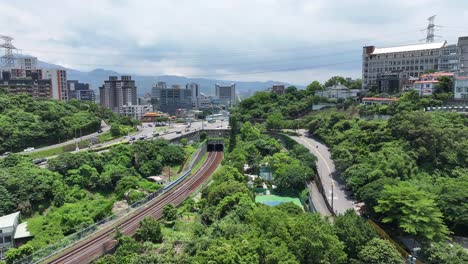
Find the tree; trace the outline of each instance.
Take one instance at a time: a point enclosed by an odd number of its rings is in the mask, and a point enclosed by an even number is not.
[[[334,76],[325,82],[324,87],[328,87],[333,86],[339,84],[346,85],[344,86],[349,86],[348,82],[344,77],[338,76]]]
[[[462,247],[456,243],[450,244],[445,241],[441,241],[443,242],[432,243],[429,245],[425,245],[422,249],[422,254],[427,260],[426,264],[461,264],[468,263],[468,254],[466,250]]]
[[[172,204],[168,204],[164,206],[163,211],[163,215],[167,222],[168,221],[173,221],[177,219],[177,210]]]
[[[403,264],[405,263],[403,259],[399,253],[393,245],[389,242],[385,240],[378,238],[374,238],[365,245],[359,253],[358,259],[364,264],[370,263],[375,264]]]
[[[13,199],[11,195],[6,188],[2,185],[0,185],[0,202],[1,200],[0,207],[0,215],[5,215],[11,213],[15,205],[13,201]]]
[[[435,93],[449,93],[453,92],[453,82],[452,78],[445,76],[443,76],[438,78],[439,83],[437,84]]]
[[[289,94],[294,94],[299,90],[294,86],[290,86],[286,88],[286,93]]]
[[[162,233],[160,223],[155,219],[151,217],[146,217],[140,222],[140,226],[137,230],[136,234],[138,238],[144,241],[150,241],[154,243],[160,243],[162,240]]]
[[[276,206],[275,207],[288,213],[288,214],[295,215],[299,215],[304,213],[303,209],[297,205],[292,202],[285,202],[287,203],[282,203]],[[257,177],[256,179],[258,179]]]
[[[266,127],[268,130],[281,129],[284,125],[284,116],[279,111],[275,111],[274,113],[269,115],[266,121]]]
[[[316,91],[323,90],[323,86],[317,81],[313,81],[312,83],[307,86],[306,90],[310,92],[312,93],[310,94],[315,94]]]
[[[437,189],[437,201],[440,209],[443,214],[446,221],[452,225],[450,229],[455,230],[458,226],[462,229],[468,225],[468,207],[466,203],[468,200],[468,173],[457,178],[448,178],[439,180],[439,185]]]
[[[334,225],[338,238],[344,243],[345,247],[344,249],[349,258],[357,259],[359,253],[365,244],[377,236],[375,232],[371,226],[367,223],[365,219],[356,214],[354,210],[350,209],[343,214],[338,215],[335,219]]]
[[[447,238],[449,232],[442,219],[442,214],[436,205],[433,195],[417,189],[414,185],[409,182],[401,182],[395,186],[385,186],[381,198],[378,202],[378,206],[375,207],[375,211],[384,214],[382,221],[385,223],[395,222],[405,233],[427,240],[438,240]]]
[[[23,245],[18,248],[13,248],[7,251],[5,256],[7,264],[11,264],[15,261],[30,255],[33,253],[34,249],[31,245],[27,244]]]

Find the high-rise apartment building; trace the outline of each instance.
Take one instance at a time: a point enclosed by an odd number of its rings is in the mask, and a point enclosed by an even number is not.
[[[0,75],[0,88],[4,90],[9,93],[14,94],[25,93],[30,95],[35,98],[52,98],[52,81],[49,79],[40,79],[41,74],[36,72],[31,73],[29,76],[21,78],[11,78],[11,71],[2,71]]]
[[[135,81],[131,79],[131,76],[121,76],[120,81],[117,76],[110,76],[108,80],[105,81],[103,86],[99,87],[100,95],[100,104],[111,109],[114,113],[119,113],[122,106],[130,104],[133,105],[137,105],[137,88],[135,84]]]
[[[68,80],[67,82],[67,86],[69,97],[69,99],[74,99],[86,101],[90,101],[94,102],[95,100],[95,95],[94,91],[90,88],[89,84],[85,83],[80,83],[79,81],[75,80]]]
[[[52,84],[52,98],[58,100],[68,100],[67,76],[66,71],[67,70],[59,69],[42,69],[42,79],[50,79]]]
[[[201,107],[202,101],[203,100],[201,96],[200,89],[199,85],[196,83],[187,83],[185,88],[191,90],[192,96],[192,108],[197,109],[198,109]]]
[[[231,107],[236,104],[236,99],[235,84],[233,83],[230,85],[225,85],[215,84],[215,94],[216,96],[219,100],[224,102],[225,106],[230,107]]]
[[[166,113],[170,115],[175,115],[178,109],[183,109],[188,110],[192,109],[192,91],[189,89],[169,88],[164,89],[160,89],[159,94],[158,103],[159,101],[159,110]]]
[[[160,109],[159,98],[160,100],[160,91],[167,88],[167,86],[166,82],[158,82],[154,85],[153,85],[151,93],[151,102],[155,111]]]

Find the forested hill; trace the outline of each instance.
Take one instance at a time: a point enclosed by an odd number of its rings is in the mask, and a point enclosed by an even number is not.
[[[48,99],[41,99],[33,98],[25,94],[17,95],[11,95],[0,90],[0,153],[20,151],[28,147],[33,147],[44,146],[65,141],[74,137],[76,133],[84,135],[98,131],[100,127],[100,120],[103,119],[112,122],[116,122],[131,123],[131,120],[118,117],[108,110],[99,106],[94,103],[75,100],[71,100],[66,102]]]

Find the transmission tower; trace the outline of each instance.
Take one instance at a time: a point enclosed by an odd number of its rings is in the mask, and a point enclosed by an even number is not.
[[[3,65],[6,67],[14,67],[15,63],[15,59],[13,55],[13,49],[15,49],[17,48],[13,46],[12,43],[13,38],[6,36],[0,35],[0,39],[4,40],[4,44],[0,44],[0,47],[3,47],[5,50],[5,54],[2,58]]]
[[[435,27],[442,27],[438,25],[435,25],[434,23],[436,15],[434,15],[428,18],[428,24],[427,28],[426,28],[421,31],[427,31],[427,35],[425,40],[426,40],[427,43],[431,43],[434,42],[434,37],[439,37],[441,36],[437,36],[433,33],[435,33]]]

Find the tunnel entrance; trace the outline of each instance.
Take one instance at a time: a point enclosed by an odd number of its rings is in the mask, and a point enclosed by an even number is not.
[[[208,144],[207,146],[207,150],[208,152],[212,152],[215,151],[215,144]]]
[[[224,151],[224,145],[222,144],[215,144],[215,149],[214,147],[215,151]]]
[[[220,152],[224,151],[224,141],[220,140],[210,140],[207,145],[207,150],[208,152],[212,152],[217,151],[215,152]]]

